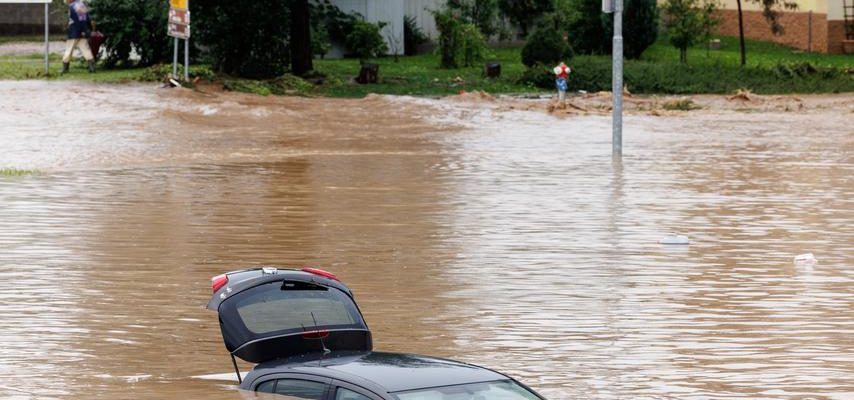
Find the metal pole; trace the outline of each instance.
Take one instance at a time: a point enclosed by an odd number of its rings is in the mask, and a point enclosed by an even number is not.
[[[185,42],[184,67],[184,80],[188,82],[189,82],[189,38],[187,38],[186,40],[185,38]]]
[[[613,124],[612,129],[612,156],[617,157],[621,157],[622,153],[622,106],[623,84],[623,48],[622,25],[623,0],[615,0],[613,48],[612,54],[613,62],[612,95],[613,99],[612,120]]]
[[[174,79],[178,79],[177,72],[178,52],[178,48],[179,44],[178,41],[178,37],[174,38],[173,53],[173,65],[172,78]]]
[[[45,75],[49,74],[49,3],[45,3],[44,6],[45,28],[45,48],[44,61]]]

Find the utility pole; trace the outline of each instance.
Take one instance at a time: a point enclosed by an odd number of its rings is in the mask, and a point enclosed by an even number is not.
[[[607,13],[614,12],[614,18],[613,25],[614,29],[612,57],[612,97],[613,101],[612,114],[612,156],[618,158],[622,156],[622,107],[623,85],[623,47],[622,26],[623,0],[603,0],[602,3],[603,12]]]

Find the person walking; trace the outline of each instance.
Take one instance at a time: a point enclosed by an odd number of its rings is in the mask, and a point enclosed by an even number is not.
[[[95,73],[94,58],[88,43],[88,38],[92,31],[92,22],[89,16],[88,8],[82,0],[65,0],[69,10],[69,21],[65,53],[62,60],[63,64],[62,69],[62,73],[67,73],[69,70],[71,58],[74,48],[79,48],[88,65],[88,72]]]

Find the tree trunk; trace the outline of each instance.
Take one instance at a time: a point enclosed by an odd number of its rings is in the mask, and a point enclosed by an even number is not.
[[[741,0],[737,0],[738,16],[739,29],[740,51],[740,62],[743,67],[746,63],[746,59],[745,48],[744,35],[743,20],[742,11]]]
[[[313,69],[313,55],[311,46],[310,17],[310,10],[308,0],[293,0],[291,7],[291,70],[295,75],[302,76]]]

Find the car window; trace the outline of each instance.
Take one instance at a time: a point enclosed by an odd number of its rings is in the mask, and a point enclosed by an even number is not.
[[[335,400],[373,400],[366,396],[345,388],[340,388],[340,386],[337,390]]]
[[[310,330],[315,327],[340,326],[353,326],[359,324],[361,319],[351,299],[340,291],[306,283],[286,281],[282,283],[276,282],[260,286],[242,293],[237,301],[236,308],[238,314],[248,330],[255,334],[262,334],[284,330]]]
[[[395,393],[400,400],[540,400],[540,398],[526,389],[512,381],[508,380],[504,381],[497,381],[422,389],[404,392]]]
[[[335,400],[372,400],[371,398],[362,394],[353,391],[349,389],[342,388],[338,388],[338,390],[335,394]]]
[[[257,392],[273,393],[287,396],[292,399],[319,400],[323,400],[325,392],[327,388],[327,384],[319,382],[296,379],[279,379],[263,382],[255,388]]]

